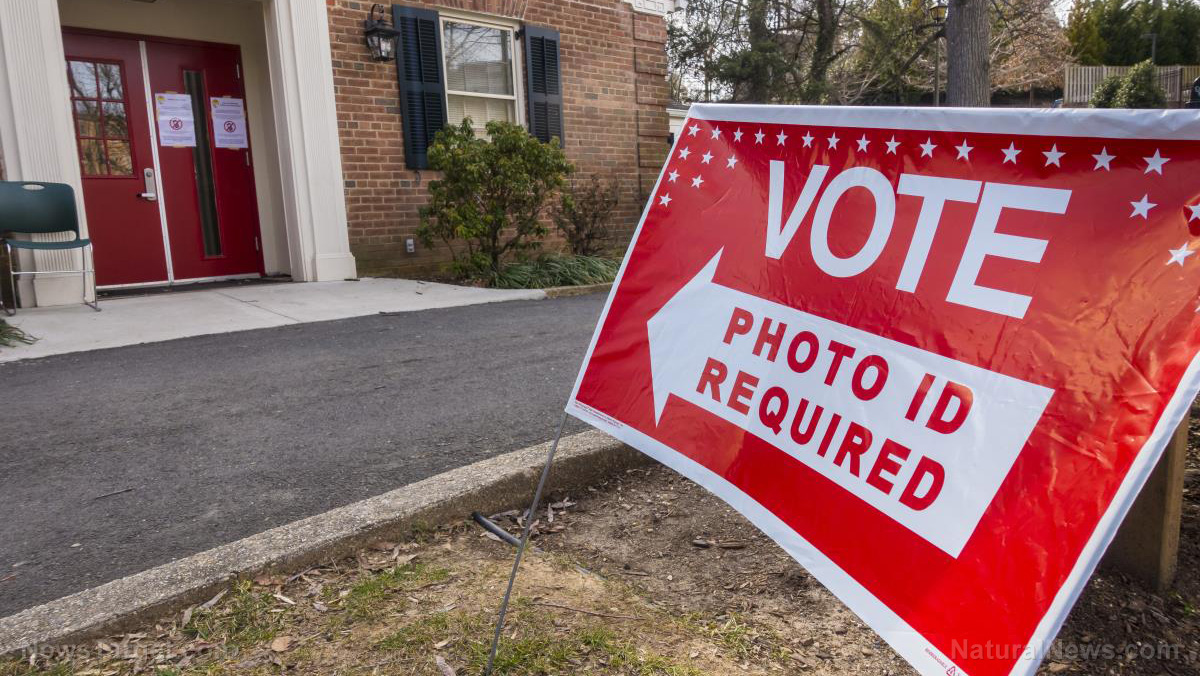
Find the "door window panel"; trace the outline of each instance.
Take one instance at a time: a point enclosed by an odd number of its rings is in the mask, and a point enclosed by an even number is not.
[[[132,160],[130,150],[130,145],[128,141],[110,141],[105,142],[107,160],[108,160],[110,173],[114,175],[132,175]]]
[[[96,103],[89,101],[75,101],[74,104],[78,137],[95,138],[100,136],[99,125],[99,111]]]
[[[99,86],[103,98],[107,100],[123,100],[124,96],[123,87],[121,79],[120,67],[116,64],[108,63],[97,63],[97,69],[99,76]]]
[[[69,72],[73,97],[88,98],[98,98],[98,91],[94,63],[83,61],[69,61]]]
[[[217,257],[223,255],[223,250],[215,199],[215,183],[208,132],[209,124],[209,114],[208,99],[203,71],[184,71],[185,91],[191,96],[194,118],[197,131],[197,144],[193,151],[194,174],[200,211],[201,233],[205,257]]]
[[[116,176],[121,177],[133,175],[123,71],[121,64],[117,63],[77,60],[69,60],[68,67],[81,169],[84,176],[91,177]]]
[[[80,139],[79,143],[80,147],[81,165],[81,169],[84,176],[93,176],[104,175],[107,173],[105,163],[105,153],[101,141],[93,139]]]

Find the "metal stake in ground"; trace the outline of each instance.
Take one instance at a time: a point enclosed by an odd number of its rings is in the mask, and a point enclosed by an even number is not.
[[[533,523],[540,501],[541,497],[565,424],[567,416],[565,409],[559,422],[529,510],[526,514],[525,523],[520,541],[517,550],[505,593],[500,606],[492,643],[484,676],[491,675],[505,621],[506,614],[511,595],[522,558],[530,537]]]

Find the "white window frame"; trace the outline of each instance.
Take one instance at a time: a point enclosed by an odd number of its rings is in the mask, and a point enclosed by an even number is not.
[[[525,112],[524,82],[521,67],[524,62],[523,41],[519,41],[516,36],[521,27],[520,23],[489,15],[460,11],[439,9],[439,40],[445,42],[445,22],[463,23],[498,29],[506,31],[509,37],[512,65],[513,95],[490,94],[452,90],[446,83],[444,87],[447,110],[449,109],[449,96],[454,95],[470,97],[489,98],[514,101],[515,122],[523,127],[527,127]],[[445,46],[441,49],[442,72],[448,76]],[[444,76],[444,83],[448,81],[448,77]]]

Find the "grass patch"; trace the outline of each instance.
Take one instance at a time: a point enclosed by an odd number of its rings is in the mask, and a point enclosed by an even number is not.
[[[540,288],[610,283],[614,280],[621,261],[602,257],[549,255],[529,261],[507,265],[500,273],[487,280],[489,286],[498,288],[517,289]]]
[[[14,347],[19,344],[32,344],[35,340],[16,327],[9,324],[4,320],[0,318],[0,346],[7,347]]]
[[[754,647],[754,633],[752,629],[735,615],[731,615],[724,623],[712,626],[709,630],[710,635],[736,659],[744,660],[750,657]]]
[[[59,663],[44,669],[32,666],[23,660],[4,658],[0,658],[0,676],[72,676],[75,670],[69,665],[65,663]]]
[[[550,614],[529,605],[527,599],[517,599],[509,624],[502,638],[494,666],[494,675],[529,676],[560,673],[618,673],[630,676],[701,676],[701,672],[662,656],[638,649],[631,641],[619,638],[615,632],[601,625],[588,625],[570,628],[556,627]],[[481,673],[486,665],[494,619],[490,613],[469,613],[460,611],[439,613],[419,619],[375,643],[376,650],[394,653],[398,662],[407,665],[404,673],[437,675],[432,656],[440,653],[463,673]]]
[[[273,640],[287,612],[270,612],[279,609],[276,601],[269,592],[255,591],[250,581],[240,581],[220,604],[208,609],[197,609],[183,629],[184,635],[215,643],[220,643],[244,648]]]
[[[410,562],[373,575],[354,584],[343,599],[342,606],[351,618],[360,619],[374,616],[380,612],[388,599],[397,591],[409,591],[419,587],[445,581],[450,577],[449,569],[433,567],[422,563]]]

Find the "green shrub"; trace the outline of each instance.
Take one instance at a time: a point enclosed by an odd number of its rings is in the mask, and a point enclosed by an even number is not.
[[[1166,104],[1165,94],[1158,84],[1155,66],[1148,60],[1135,65],[1123,75],[1109,77],[1102,82],[1093,94],[1090,103],[1093,108],[1164,108]]]
[[[440,239],[450,247],[457,274],[466,277],[485,277],[501,273],[505,259],[538,248],[547,230],[542,218],[544,207],[551,196],[562,187],[572,167],[556,141],[541,143],[518,124],[496,121],[486,123],[487,138],[476,137],[470,119],[465,119],[460,126],[449,126],[438,132],[429,150],[430,167],[441,172],[443,177],[430,182],[430,202],[420,210],[421,222],[418,234],[427,246]]]
[[[578,180],[571,183],[561,192],[560,199],[553,212],[553,220],[556,227],[566,240],[572,253],[582,256],[594,256],[603,252],[611,240],[609,225],[613,212],[619,202],[619,182],[613,179],[603,180],[593,173],[586,181]]]
[[[620,265],[619,261],[607,258],[590,256],[570,256],[548,255],[529,261],[507,265],[497,274],[488,279],[489,286],[512,289],[521,288],[540,288],[608,283],[614,280]]]

